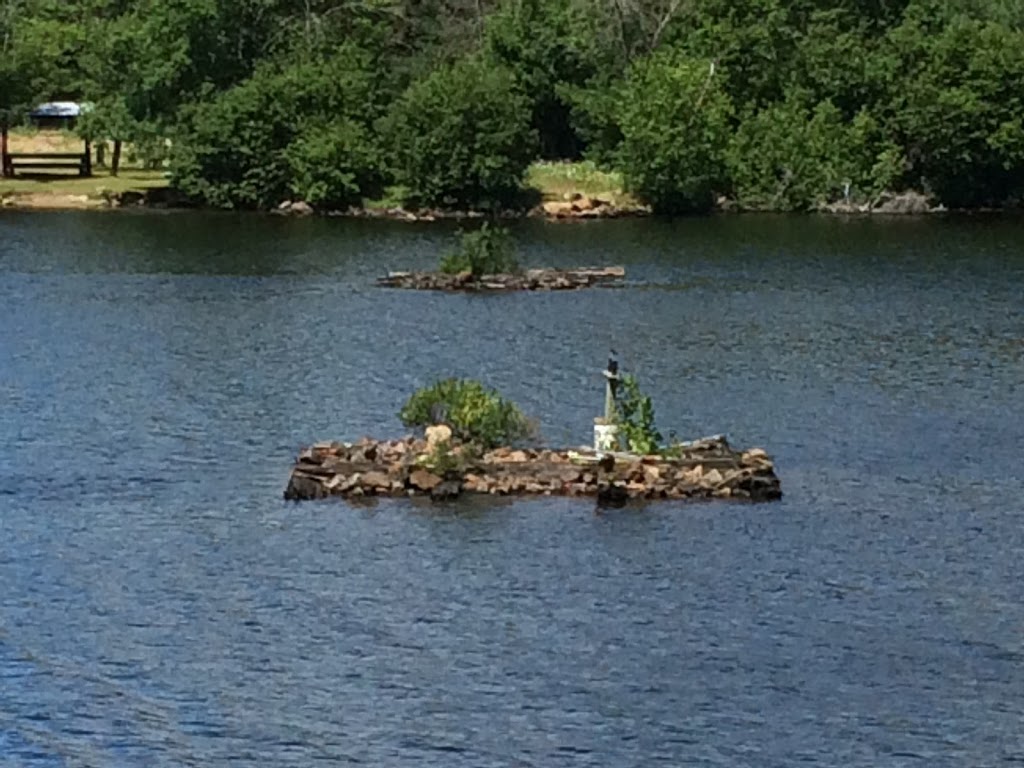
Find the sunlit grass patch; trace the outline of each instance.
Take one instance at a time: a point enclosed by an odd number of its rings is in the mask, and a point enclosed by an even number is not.
[[[538,161],[530,166],[527,173],[526,184],[540,191],[545,200],[562,200],[576,194],[603,199],[618,205],[634,203],[633,199],[624,190],[623,180],[620,173],[602,170],[592,161],[564,162]]]

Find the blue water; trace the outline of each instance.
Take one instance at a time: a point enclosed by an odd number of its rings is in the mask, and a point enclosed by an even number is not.
[[[369,766],[998,766],[1024,763],[1024,223],[1005,219],[854,220],[774,217],[517,226],[521,258],[530,265],[624,264],[626,287],[565,294],[470,296],[385,291],[371,284],[386,269],[429,267],[449,240],[446,226],[196,214],[2,213],[0,226],[0,766]],[[411,501],[286,503],[281,497],[295,452],[312,440],[402,434],[395,413],[411,390],[441,375],[471,375],[497,387],[537,418],[548,444],[584,444],[603,401],[600,373],[611,346],[654,398],[660,425],[685,437],[725,432],[736,446],[763,446],[775,457],[786,497],[773,505],[659,503],[597,516],[591,502],[568,499],[466,501],[439,507]]]

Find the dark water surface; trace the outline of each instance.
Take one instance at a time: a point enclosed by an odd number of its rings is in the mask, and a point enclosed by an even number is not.
[[[1002,219],[866,221],[799,217],[521,226],[522,255],[531,265],[625,264],[628,287],[558,295],[454,296],[377,290],[371,280],[387,268],[428,267],[446,242],[448,229],[373,222],[280,220],[253,216],[2,214],[0,230],[0,766],[366,766],[1008,766],[1024,762],[1024,226]],[[587,501],[555,499],[433,507],[412,502],[287,504],[280,499],[295,451],[314,439],[401,434],[395,413],[410,390],[443,373],[483,377],[536,415],[551,443],[585,443],[602,401],[600,370],[612,345],[655,398],[660,422],[686,436],[723,432],[736,444],[765,446],[776,458],[786,497],[765,506],[660,504],[597,517]]]

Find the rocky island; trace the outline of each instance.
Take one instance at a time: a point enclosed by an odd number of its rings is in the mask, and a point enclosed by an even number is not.
[[[587,449],[569,450],[496,448],[476,455],[466,446],[451,446],[447,460],[436,461],[437,447],[450,439],[450,431],[430,427],[426,440],[412,437],[387,441],[364,438],[355,443],[321,442],[300,452],[283,496],[290,500],[318,499],[333,496],[351,498],[379,496],[427,496],[435,500],[451,499],[465,493],[496,495],[532,495],[593,497],[602,503],[623,503],[629,499],[733,499],[757,502],[781,499],[781,486],[770,457],[762,449],[734,450],[721,435],[680,445],[674,455],[643,455]]]
[[[594,446],[571,449],[520,446],[521,441],[536,438],[536,425],[512,403],[475,380],[448,378],[416,391],[398,413],[406,427],[424,427],[423,437],[409,436],[394,440],[377,440],[366,437],[354,443],[320,442],[302,450],[293,467],[284,497],[289,500],[308,500],[329,497],[427,496],[438,502],[468,493],[498,496],[567,496],[595,498],[599,504],[616,506],[633,499],[732,499],[756,502],[780,499],[783,492],[771,458],[762,448],[736,450],[721,435],[685,442],[674,440],[666,444],[655,425],[652,400],[641,391],[634,375],[619,373],[617,360],[610,358],[605,371],[605,415],[594,419]]]
[[[623,279],[626,271],[621,267],[589,267],[573,269],[528,269],[524,271],[476,275],[470,269],[457,273],[433,272],[390,272],[387,276],[378,278],[377,285],[387,287],[427,290],[456,291],[509,291],[530,290],[537,291],[574,290],[605,284]]]

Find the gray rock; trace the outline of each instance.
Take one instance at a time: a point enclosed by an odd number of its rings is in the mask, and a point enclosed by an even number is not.
[[[885,198],[872,210],[876,213],[889,214],[922,214],[931,212],[933,209],[927,197],[919,192],[911,190],[897,195],[892,195]]]

